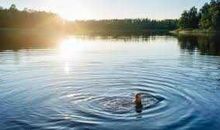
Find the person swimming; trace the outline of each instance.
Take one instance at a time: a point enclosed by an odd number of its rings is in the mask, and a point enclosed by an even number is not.
[[[140,93],[139,93],[135,95],[135,103],[134,101],[136,110],[137,113],[141,113],[143,108],[142,102],[142,98]]]

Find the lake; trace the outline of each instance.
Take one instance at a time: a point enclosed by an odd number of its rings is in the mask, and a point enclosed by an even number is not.
[[[152,130],[188,129],[199,130],[204,129],[215,130],[220,129],[220,41],[218,36],[211,37],[177,36],[168,35],[134,36],[66,36],[52,38],[26,37],[19,37],[13,38],[8,35],[1,36],[0,44],[0,129],[49,129],[100,130],[119,130],[123,129],[130,130]],[[141,110],[137,110],[133,102],[136,93],[141,93],[143,100],[143,106]]]

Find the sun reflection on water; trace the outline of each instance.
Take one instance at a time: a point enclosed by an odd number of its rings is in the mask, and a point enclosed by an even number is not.
[[[64,68],[64,72],[67,74],[69,74],[72,69],[71,66],[71,64],[79,63],[81,61],[79,61],[82,56],[84,51],[85,51],[86,47],[86,45],[80,42],[81,41],[73,38],[67,38],[60,42],[58,47],[60,59],[62,63]]]
[[[60,53],[63,59],[64,57],[65,59],[68,58],[78,57],[80,53],[82,53],[86,47],[86,46],[81,43],[80,42],[80,41],[73,38],[67,38],[69,39],[64,39],[64,40],[60,42],[59,47]]]

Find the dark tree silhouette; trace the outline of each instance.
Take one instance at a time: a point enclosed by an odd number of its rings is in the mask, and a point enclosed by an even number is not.
[[[0,8],[0,28],[4,28],[29,29],[39,29],[52,30],[56,30],[60,29],[63,25],[63,21],[60,17],[55,14],[47,12],[41,11],[35,11],[26,9],[22,11],[18,10],[16,7],[16,5],[12,4],[9,9],[6,9]]]
[[[124,19],[118,20],[120,19],[117,19],[113,20],[101,20],[95,21],[97,20],[82,21],[68,22],[68,24],[66,24],[70,27],[67,27],[69,31],[74,32],[90,32],[105,33],[126,32],[150,32],[155,30],[159,31],[166,31],[173,30],[177,28],[177,20],[163,20],[159,21],[147,19]]]
[[[184,11],[182,14],[180,19],[179,20],[179,24],[180,28],[189,28],[194,29],[198,28],[200,16],[197,11],[197,8],[193,7],[188,11]]]
[[[17,9],[15,4],[12,4],[9,9],[9,10],[14,11],[18,10]]]
[[[220,0],[211,0],[211,2],[209,3],[205,3],[203,7],[202,7],[198,13],[197,10],[195,7],[192,8],[188,11],[184,11],[181,16],[178,23],[179,27],[179,28],[186,29],[190,28],[191,29],[196,29],[201,28],[199,29],[214,30],[220,30]]]
[[[164,31],[173,30],[177,28],[177,20],[161,20],[139,19],[124,19],[102,20],[92,20],[82,21],[84,20],[78,21],[65,21],[61,19],[58,15],[48,12],[31,10],[26,8],[22,11],[17,9],[16,5],[12,4],[9,9],[2,9],[0,7],[0,28],[11,28],[30,29],[34,29],[55,30],[61,30],[61,28],[66,30],[69,32],[75,32],[94,33],[98,32],[102,33],[106,33],[125,32],[123,33],[132,32],[148,32],[154,30],[160,30]],[[64,25],[63,23],[65,23],[65,27]]]
[[[200,9],[201,17],[200,24],[201,28],[206,29],[216,30],[220,30],[220,1],[218,0],[212,0],[209,4],[207,3],[203,6],[201,10]]]

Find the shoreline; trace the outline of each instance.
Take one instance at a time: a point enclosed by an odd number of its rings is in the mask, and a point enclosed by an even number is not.
[[[218,34],[220,34],[220,31],[205,30],[199,29],[179,29],[175,30],[169,32],[172,34],[179,35],[184,35],[199,36],[212,36]]]
[[[31,35],[29,34],[46,35],[142,35],[159,34],[168,34],[170,30],[162,29],[149,29],[131,30],[110,29],[108,30],[80,30],[68,31],[70,30],[63,28],[65,29],[57,30],[44,29],[38,28],[0,28],[0,34],[21,34],[26,35],[24,34]]]

